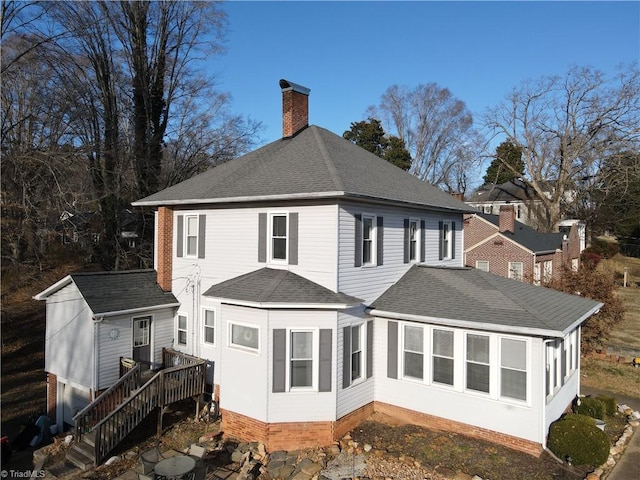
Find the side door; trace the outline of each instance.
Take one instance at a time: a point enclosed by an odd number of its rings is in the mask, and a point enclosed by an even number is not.
[[[133,360],[141,364],[141,369],[145,370],[149,369],[152,361],[151,350],[151,328],[152,316],[145,316],[133,318]]]

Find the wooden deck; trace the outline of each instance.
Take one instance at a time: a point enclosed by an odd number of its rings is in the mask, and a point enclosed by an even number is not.
[[[161,433],[162,414],[168,405],[189,398],[199,399],[204,392],[206,361],[168,349],[163,349],[163,368],[145,381],[141,371],[140,365],[128,359],[121,363],[121,377],[118,382],[103,393],[74,417],[74,445],[67,455],[68,460],[84,469],[99,465],[120,442],[156,408],[160,409],[158,433]]]

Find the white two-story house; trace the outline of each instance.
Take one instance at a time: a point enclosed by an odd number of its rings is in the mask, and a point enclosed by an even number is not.
[[[463,266],[463,215],[471,211],[465,204],[327,130],[308,124],[309,89],[281,79],[283,102],[283,138],[133,204],[156,209],[155,263],[159,288],[172,296],[163,307],[173,306],[172,339],[167,343],[166,325],[149,328],[150,352],[156,351],[160,344],[209,361],[208,380],[220,406],[225,434],[265,443],[269,450],[303,448],[331,444],[374,412],[384,412],[417,424],[479,436],[537,455],[545,445],[548,428],[579,393],[579,357],[580,325],[602,306],[596,302],[499,277]],[[37,297],[49,301],[57,290],[52,287]],[[165,335],[156,340],[155,330]]]

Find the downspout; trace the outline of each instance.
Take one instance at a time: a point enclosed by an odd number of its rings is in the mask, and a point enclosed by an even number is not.
[[[92,385],[91,389],[92,401],[96,399],[97,395],[98,373],[100,352],[99,331],[100,325],[104,320],[105,317],[102,315],[95,315],[91,318],[94,320],[94,354],[92,359],[93,363],[92,376]]]

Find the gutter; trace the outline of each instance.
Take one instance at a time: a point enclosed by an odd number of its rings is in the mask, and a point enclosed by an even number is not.
[[[144,307],[139,307],[139,308],[108,312],[103,312],[93,315],[93,321],[100,322],[106,318],[111,317],[122,315],[126,315],[139,313],[143,312],[154,311],[169,308],[179,307],[181,304],[179,302],[167,304]]]

